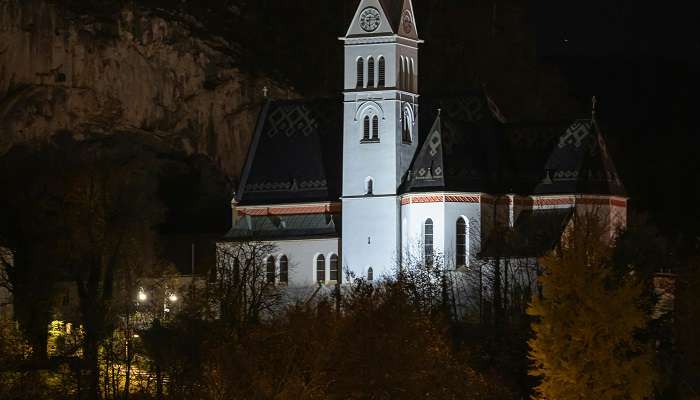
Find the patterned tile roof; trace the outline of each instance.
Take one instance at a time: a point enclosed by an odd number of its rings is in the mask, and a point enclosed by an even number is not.
[[[558,122],[539,124],[508,123],[491,99],[482,90],[457,96],[437,98],[422,98],[420,121],[422,143],[400,189],[402,193],[439,190],[526,194],[599,194],[625,195],[625,191],[607,151],[603,137],[594,121],[587,119],[564,123]],[[338,99],[269,101],[261,112],[236,197],[241,205],[337,201],[341,195],[342,123],[342,102]]]
[[[490,98],[483,92],[474,92],[459,96],[427,100],[421,106],[421,121],[436,121],[437,110],[441,109],[440,149],[444,172],[444,183],[435,181],[430,185],[416,181],[419,171],[429,169],[428,163],[436,161],[425,153],[435,151],[434,146],[423,146],[416,154],[410,172],[405,178],[402,188],[403,192],[445,190],[529,194],[605,194],[624,195],[625,191],[607,151],[602,135],[593,120],[577,120],[572,123],[522,124],[508,123]],[[433,129],[427,130],[424,122],[422,137],[431,136],[431,142],[436,143]]]
[[[340,159],[342,152],[341,100],[321,99],[312,101],[296,100],[269,101],[265,106],[260,116],[242,175],[236,199],[242,204],[269,204],[289,202],[306,202],[336,200],[340,197],[341,168]]]
[[[271,215],[259,216],[242,215],[238,218],[235,224],[225,236],[225,239],[231,240],[270,239],[287,238],[320,236],[318,237],[338,237],[341,231],[341,218],[340,214],[328,214],[318,213],[314,214],[286,215],[282,216]]]

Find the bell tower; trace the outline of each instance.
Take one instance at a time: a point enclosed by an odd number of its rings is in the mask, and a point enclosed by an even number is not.
[[[411,0],[362,0],[344,38],[344,79],[343,184],[342,203],[343,207],[342,250],[343,266],[366,278],[371,267],[375,279],[394,269],[399,261],[401,222],[398,189],[417,149],[418,133],[418,45],[422,42],[418,37]]]

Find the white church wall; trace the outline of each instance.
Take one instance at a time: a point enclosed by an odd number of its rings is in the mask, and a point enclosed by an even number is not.
[[[368,268],[372,266],[375,279],[392,272],[397,262],[398,236],[398,200],[396,196],[376,196],[378,197],[343,198],[342,265],[354,272],[359,277],[366,277]]]
[[[289,240],[270,242],[275,245],[276,251],[274,255],[278,267],[279,258],[283,255],[287,255],[289,262],[289,286],[308,286],[316,284],[316,262],[318,255],[322,254],[324,256],[326,281],[329,281],[330,271],[330,258],[332,254],[339,255],[339,238],[323,238],[321,239]]]
[[[456,221],[461,217],[465,218],[469,228],[469,234],[467,238],[470,259],[476,257],[480,249],[481,204],[477,203],[455,202],[432,202],[430,203],[419,203],[403,204],[402,209],[402,247],[405,260],[422,259],[424,252],[424,225],[429,217],[433,222],[434,232],[434,253],[445,257],[444,263],[449,266],[454,265],[454,259],[456,252]]]

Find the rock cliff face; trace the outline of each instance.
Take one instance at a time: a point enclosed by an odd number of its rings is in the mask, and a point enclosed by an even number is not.
[[[205,154],[215,161],[230,178],[236,179],[242,165],[265,89],[274,97],[289,97],[291,92],[270,79],[243,72],[237,67],[241,62],[237,46],[221,38],[192,34],[203,26],[193,17],[161,9],[131,6],[115,8],[99,16],[70,9],[65,3],[45,0],[0,0],[0,156],[15,144],[37,139],[43,140],[57,133],[70,133],[75,139],[126,132],[155,136],[174,151],[184,151],[189,154]]]

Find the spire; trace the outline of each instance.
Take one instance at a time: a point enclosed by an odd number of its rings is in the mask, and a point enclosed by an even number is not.
[[[413,188],[422,187],[443,187],[445,183],[444,180],[444,172],[441,128],[440,109],[438,109],[438,114],[423,145],[417,154],[412,167],[411,181],[409,185]]]

